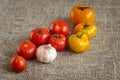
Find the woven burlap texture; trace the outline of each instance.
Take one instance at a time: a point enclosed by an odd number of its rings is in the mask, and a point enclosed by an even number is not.
[[[120,80],[120,26],[120,0],[0,0],[0,80]],[[70,22],[69,17],[70,10],[74,5],[80,3],[87,5],[95,9],[96,15],[95,24],[97,25],[98,31],[96,37],[90,40],[91,44],[89,50],[83,53],[79,54],[77,54],[73,52],[67,47],[64,51],[58,52],[58,56],[56,60],[49,64],[44,64],[40,63],[34,58],[30,60],[27,60],[27,66],[26,70],[20,73],[15,73],[11,68],[10,62],[12,58],[16,55],[17,55],[16,50],[16,49],[20,43],[24,41],[28,41],[29,39],[28,37],[31,30],[36,28],[39,27],[44,27],[49,28],[51,23],[55,20],[60,19],[64,20],[71,26],[71,33],[74,27],[72,23]]]

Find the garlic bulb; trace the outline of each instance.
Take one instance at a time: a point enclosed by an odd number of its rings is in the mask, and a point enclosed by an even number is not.
[[[48,63],[53,61],[57,56],[57,54],[56,49],[49,44],[47,45],[43,45],[37,48],[36,54],[37,60],[44,63]]]

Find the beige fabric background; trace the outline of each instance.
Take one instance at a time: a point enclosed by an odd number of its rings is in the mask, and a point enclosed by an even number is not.
[[[0,80],[120,80],[120,35],[120,0],[0,0]],[[67,48],[63,51],[58,53],[58,55],[57,59],[50,64],[42,64],[37,61],[36,58],[29,60],[27,60],[27,67],[25,71],[20,73],[16,73],[11,69],[10,62],[12,58],[12,57],[16,55],[16,49],[18,45],[19,44],[24,41],[29,41],[28,36],[30,31],[35,28],[40,27],[45,27],[49,28],[51,22],[57,19],[61,19],[65,20],[69,24],[71,28],[71,33],[73,29],[73,26],[70,21],[68,17],[69,17],[69,12],[73,5],[77,4],[79,3],[85,4],[95,9],[96,14],[96,18],[95,22],[98,27],[98,32],[96,37],[91,40],[91,44],[90,49],[82,54],[76,54],[73,52],[68,48]]]

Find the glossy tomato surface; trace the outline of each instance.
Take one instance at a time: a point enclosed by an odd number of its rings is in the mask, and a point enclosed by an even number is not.
[[[82,32],[79,32],[75,34],[71,34],[68,39],[68,42],[70,49],[74,51],[75,52],[80,53],[85,51],[88,50],[89,46],[90,48],[90,42],[86,33]]]
[[[26,68],[26,64],[27,64],[25,59],[23,57],[19,56],[16,56],[12,58],[11,63],[12,69],[16,72],[21,72]]]
[[[50,36],[49,44],[50,44],[58,51],[59,51],[63,50],[66,46],[66,39],[64,35],[62,34],[54,34]]]
[[[71,10],[70,15],[70,19],[73,24],[76,25],[80,23],[88,23],[86,22],[90,23],[94,23],[95,17],[95,13],[94,9],[91,8],[87,6],[80,4],[78,4],[74,6],[73,7]]]
[[[47,44],[49,40],[50,34],[50,32],[45,28],[37,28],[33,30],[32,30],[29,36],[30,41],[32,42],[37,46],[44,45],[42,44]]]
[[[62,34],[66,36],[69,34],[70,27],[69,26],[65,21],[61,20],[57,20],[53,22],[50,27],[50,33],[53,34]]]
[[[96,34],[97,32],[97,28],[95,24],[93,23],[80,23],[79,25],[78,23],[74,29],[74,31],[75,33],[82,32],[82,31],[87,34],[87,35],[89,39],[93,38]]]
[[[23,42],[20,44],[19,45],[17,49],[17,51],[18,55],[19,55],[25,58],[25,59],[29,59],[33,57],[35,55],[36,47],[32,42],[28,41],[24,42]]]

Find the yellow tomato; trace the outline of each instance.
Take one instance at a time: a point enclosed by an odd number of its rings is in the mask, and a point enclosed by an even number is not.
[[[97,28],[95,24],[91,23],[81,23],[77,25],[76,26],[74,30],[75,33],[82,32],[83,32],[87,34],[89,39],[90,39],[95,36],[97,32]]]
[[[71,36],[68,38],[68,43],[70,48],[75,52],[83,52],[87,50],[90,46],[90,44],[87,34],[82,32],[79,32],[76,34],[69,35]]]

